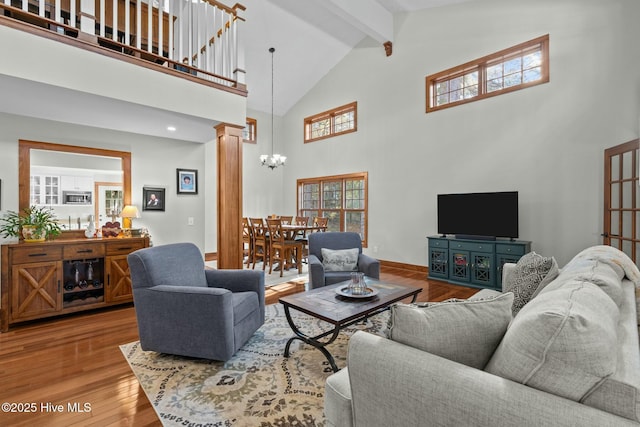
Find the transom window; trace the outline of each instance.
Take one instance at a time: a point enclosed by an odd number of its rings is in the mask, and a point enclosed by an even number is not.
[[[467,63],[426,77],[427,104],[426,111],[430,112],[449,107],[548,82],[549,78],[549,34]]]
[[[310,142],[355,131],[357,130],[357,101],[349,104],[305,118],[304,121],[304,142]]]
[[[363,241],[362,245],[366,247],[367,237],[367,223],[368,211],[367,202],[368,172],[352,174],[304,179],[298,179],[297,184],[298,191],[297,200],[297,207],[298,215],[311,218],[318,217],[329,217],[327,231],[349,231],[359,233]]]
[[[252,118],[246,117],[246,125],[242,132],[243,138],[243,142],[252,143],[257,143],[257,120]]]

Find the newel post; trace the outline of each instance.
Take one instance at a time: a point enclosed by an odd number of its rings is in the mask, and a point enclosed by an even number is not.
[[[244,18],[239,14],[247,8],[237,3],[233,8],[235,13],[233,26],[235,55],[234,68],[232,71],[233,75],[232,77],[236,82],[238,88],[246,88],[246,83],[245,76],[246,72],[245,67],[245,39],[243,31],[244,22]]]
[[[243,269],[242,214],[242,127],[225,123],[222,123],[215,127],[217,135],[217,208],[218,212],[217,235],[217,268],[222,269]]]

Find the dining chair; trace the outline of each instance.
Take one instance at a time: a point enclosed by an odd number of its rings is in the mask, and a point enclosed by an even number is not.
[[[269,239],[267,227],[266,227],[262,218],[249,218],[249,223],[251,227],[253,235],[253,246],[252,261],[253,265],[251,269],[255,269],[257,258],[260,258],[263,264],[263,270],[265,270],[269,255]]]
[[[283,224],[289,225],[292,224],[293,220],[293,216],[281,216],[277,217],[282,221],[282,225]]]
[[[307,232],[310,230],[302,229],[296,233],[295,238],[298,242],[302,243],[302,261],[306,263],[308,251],[308,245]],[[296,216],[294,221],[294,225],[302,227],[308,227],[310,218],[305,216]]]
[[[320,228],[319,232],[320,231],[326,231],[328,226],[328,222],[329,218],[327,217],[314,217],[313,220],[313,225]]]
[[[302,244],[294,239],[286,238],[286,234],[283,230],[282,226],[283,224],[281,219],[267,219],[267,225],[269,233],[270,246],[269,249],[269,263],[270,265],[269,274],[272,274],[273,266],[278,261],[280,270],[280,277],[282,277],[284,269],[288,267],[294,257],[297,265],[299,274],[302,274],[302,263],[301,259],[302,253]]]
[[[243,257],[246,253],[246,260],[245,264],[249,267],[251,263],[253,256],[253,245],[254,247],[253,231],[251,226],[247,217],[242,217],[243,232],[242,236],[243,242]]]
[[[310,218],[305,216],[296,216],[294,222],[295,220],[295,225],[306,226],[308,225]]]

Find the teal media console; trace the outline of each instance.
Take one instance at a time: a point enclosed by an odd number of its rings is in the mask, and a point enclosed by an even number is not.
[[[502,290],[502,268],[505,263],[516,263],[525,254],[531,251],[531,242],[505,239],[488,240],[459,239],[452,237],[428,236],[429,278],[446,281],[450,283],[466,286]]]

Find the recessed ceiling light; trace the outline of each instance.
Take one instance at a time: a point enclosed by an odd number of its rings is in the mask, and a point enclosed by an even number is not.
[[[172,132],[176,131],[176,127],[174,126],[168,126],[167,129],[168,131]]]

